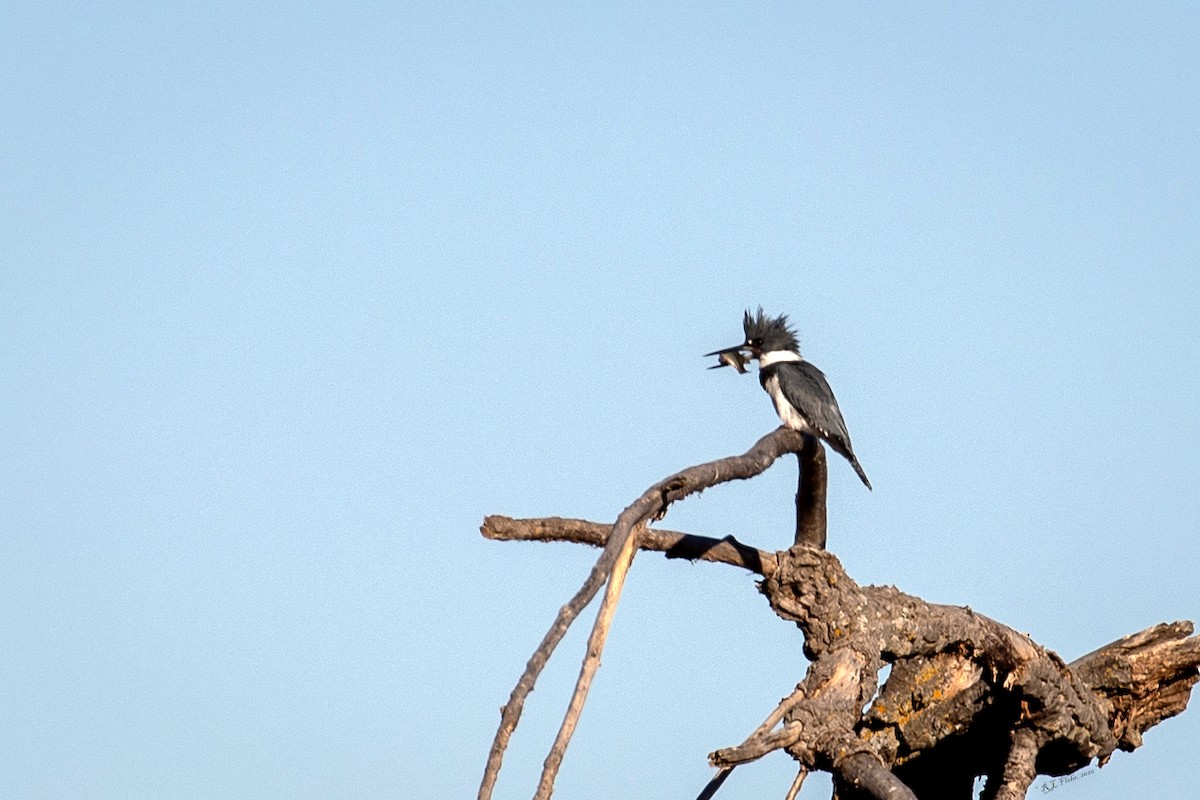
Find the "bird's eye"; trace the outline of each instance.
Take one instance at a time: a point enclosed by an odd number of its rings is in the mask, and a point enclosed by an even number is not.
[[[756,338],[750,341],[750,345],[754,347],[760,347],[762,344],[762,338]]]

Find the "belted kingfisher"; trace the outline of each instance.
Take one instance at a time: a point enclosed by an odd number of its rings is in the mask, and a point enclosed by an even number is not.
[[[769,318],[760,306],[755,317],[746,310],[743,321],[745,340],[743,344],[705,354],[718,356],[720,362],[709,369],[732,366],[740,372],[746,372],[744,365],[747,360],[759,360],[759,381],[772,400],[776,411],[786,427],[817,436],[848,460],[869,491],[873,487],[854,453],[846,426],[834,395],[823,373],[801,357],[795,331],[789,327],[787,315]]]

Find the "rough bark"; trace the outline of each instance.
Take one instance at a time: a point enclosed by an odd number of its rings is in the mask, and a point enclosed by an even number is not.
[[[1200,674],[1200,637],[1193,637],[1191,622],[1165,623],[1113,642],[1069,664],[1022,634],[966,607],[931,604],[891,587],[859,586],[845,572],[837,558],[823,549],[825,524],[823,447],[805,452],[807,442],[782,429],[761,440],[747,454],[684,470],[651,488],[612,525],[558,518],[519,520],[493,516],[484,520],[483,536],[501,540],[569,541],[606,547],[596,570],[613,563],[613,548],[659,551],[669,556],[731,564],[763,576],[759,587],[776,615],[799,626],[810,666],[797,687],[742,744],[713,752],[708,759],[720,771],[701,796],[712,796],[733,768],[782,748],[798,762],[801,776],[814,768],[833,773],[836,798],[968,800],[976,776],[986,776],[985,799],[1022,798],[1037,774],[1063,776],[1099,759],[1102,766],[1117,748],[1131,751],[1142,744],[1142,731],[1184,710]],[[799,455],[803,477],[797,493],[797,545],[772,554],[728,538],[716,539],[644,527],[651,517],[659,518],[670,502],[730,479],[752,477],[788,451]],[[484,784],[488,792],[500,759],[494,746]],[[892,668],[885,685],[878,689],[878,674],[886,664]],[[548,796],[550,785],[543,781],[538,796]],[[590,647],[587,658],[598,662],[599,652]],[[531,662],[549,657],[542,647]],[[568,720],[583,703],[574,699]],[[505,743],[512,728],[501,727]]]
[[[782,702],[775,718],[740,745],[711,753],[711,764],[724,770],[783,748],[805,768],[833,772],[839,797],[969,798],[975,776],[988,775],[985,798],[1022,798],[1037,774],[1057,776],[1071,773],[1098,758],[1103,764],[1115,749],[1135,750],[1144,730],[1185,709],[1200,666],[1200,641],[1187,621],[1159,625],[1116,641],[1069,664],[1028,637],[966,607],[931,604],[890,587],[860,586],[847,575],[834,554],[802,545],[772,554],[728,538],[722,540],[647,528],[639,542],[640,549],[737,566],[765,577],[759,586],[775,613],[800,627],[811,664],[796,693]],[[566,541],[603,546],[611,525],[559,518],[520,520],[491,516],[483,524],[484,537],[501,540]],[[876,693],[877,673],[887,663],[892,667],[887,683]]]

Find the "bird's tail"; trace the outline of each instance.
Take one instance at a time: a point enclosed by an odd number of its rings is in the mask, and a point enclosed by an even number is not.
[[[873,487],[858,459],[851,454],[850,461],[852,466],[864,484],[869,490],[873,491]]]

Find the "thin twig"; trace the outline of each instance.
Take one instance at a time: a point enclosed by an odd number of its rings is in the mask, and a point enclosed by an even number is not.
[[[733,767],[728,767],[719,770],[708,783],[697,797],[696,800],[710,800],[716,793],[733,771]]]
[[[787,712],[806,696],[804,685],[800,683],[790,695],[782,700],[779,704],[743,743],[739,747],[748,747],[760,738],[768,734],[782,719]],[[733,764],[721,768],[697,798],[697,800],[707,800],[713,796],[737,765]]]
[[[599,665],[601,656],[628,570],[637,551],[637,532],[632,532],[625,537],[624,545],[619,553],[609,578],[604,597],[590,636],[586,653],[575,688],[554,743],[544,763],[543,770],[535,796],[535,800],[546,800],[552,794],[554,781],[576,726],[593,679]]]
[[[568,603],[561,608],[550,628],[529,660],[524,671],[510,695],[509,700],[501,710],[501,721],[490,750],[478,796],[479,800],[490,800],[508,742],[519,721],[525,700],[533,689],[537,679],[548,660],[574,620],[590,602],[607,579],[610,563],[606,553],[599,558],[585,582]]]
[[[807,686],[801,682],[787,697],[783,699],[752,735],[748,737],[747,742],[765,735],[775,728],[785,715],[808,696]]]
[[[718,750],[709,755],[709,761],[713,766],[730,767],[758,759],[776,750],[785,748],[799,741],[804,732],[804,726],[797,723],[788,723],[778,730],[738,746]]]
[[[795,800],[808,774],[808,769],[801,766],[786,795],[784,800]]]

